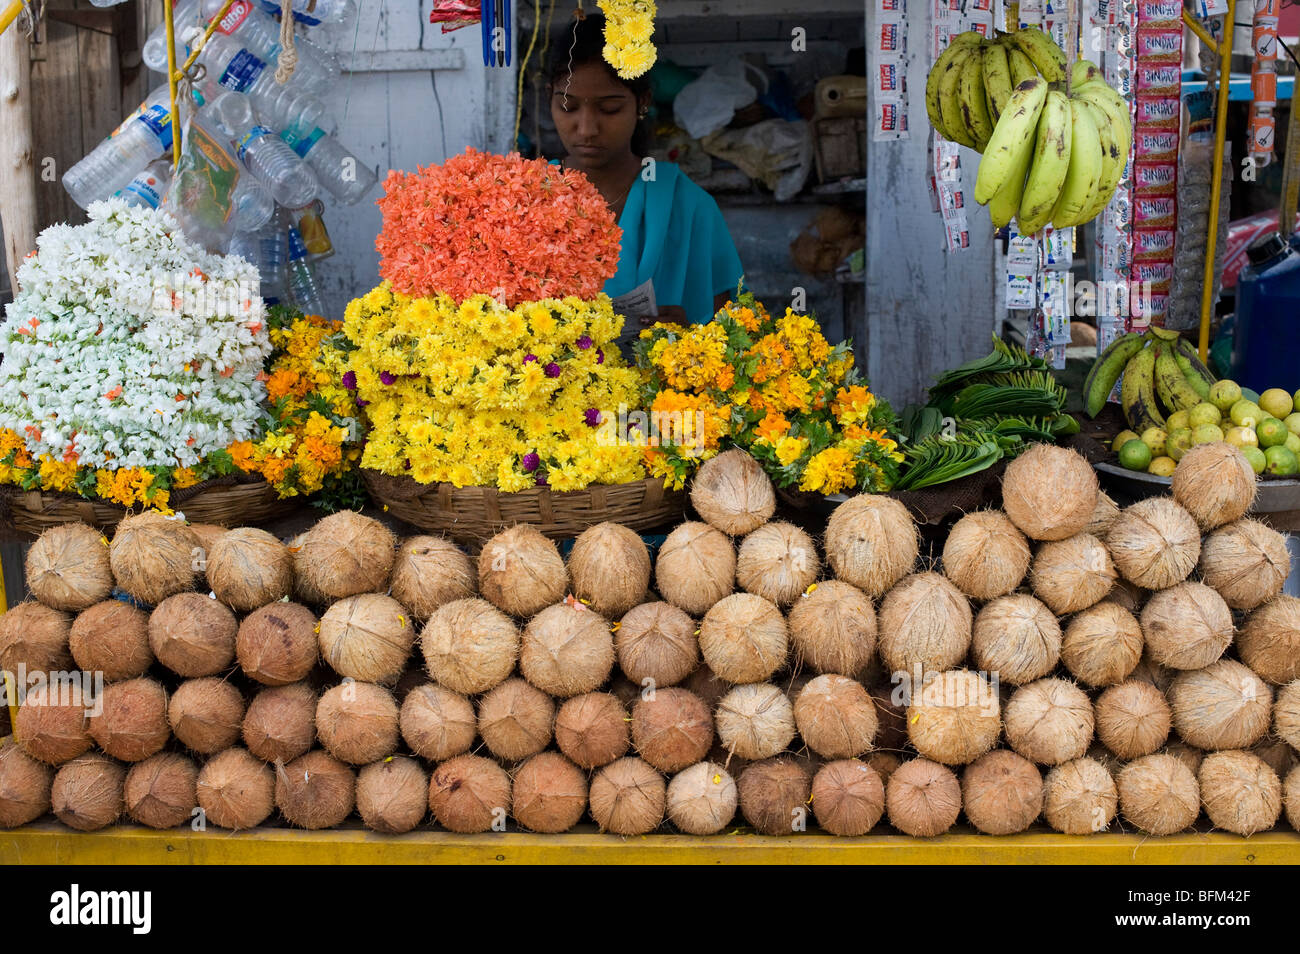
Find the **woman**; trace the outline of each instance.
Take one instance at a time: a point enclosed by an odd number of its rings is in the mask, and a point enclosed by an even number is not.
[[[566,153],[561,166],[583,172],[603,195],[623,232],[618,272],[603,288],[627,318],[620,344],[625,347],[656,320],[707,323],[735,290],[742,273],[740,260],[716,202],[671,163],[659,160],[643,167],[649,138],[644,122],[652,102],[648,75],[625,81],[603,59],[604,16],[595,15],[574,21],[573,29],[554,44],[554,62],[548,87],[552,117]]]

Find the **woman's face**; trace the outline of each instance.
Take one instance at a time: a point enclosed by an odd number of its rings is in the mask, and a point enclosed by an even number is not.
[[[612,77],[601,64],[589,63],[575,66],[567,83],[562,78],[554,84],[551,99],[552,117],[567,153],[580,165],[587,168],[602,168],[630,153],[632,136],[638,120],[638,102],[632,91]]]

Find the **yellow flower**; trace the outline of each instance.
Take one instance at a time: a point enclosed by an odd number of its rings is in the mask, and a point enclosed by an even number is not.
[[[783,437],[775,443],[775,450],[778,461],[784,466],[788,466],[798,460],[805,451],[807,443],[804,439],[788,437]]]

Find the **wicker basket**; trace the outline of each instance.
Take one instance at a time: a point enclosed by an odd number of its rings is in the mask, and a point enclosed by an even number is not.
[[[461,542],[484,541],[505,527],[521,523],[531,524],[548,537],[558,538],[571,537],[598,523],[609,521],[640,531],[660,528],[684,520],[686,497],[684,491],[665,490],[660,478],[619,485],[593,485],[581,491],[555,492],[544,486],[510,494],[490,487],[457,488],[448,483],[423,485],[407,477],[394,477],[363,469],[362,473],[371,497],[399,519],[426,531],[443,533]]]

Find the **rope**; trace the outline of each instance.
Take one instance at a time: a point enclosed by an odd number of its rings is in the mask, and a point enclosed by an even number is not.
[[[295,45],[294,36],[294,20],[292,6],[292,0],[281,0],[280,42],[282,49],[278,58],[275,79],[278,85],[284,85],[291,79],[297,66],[298,56]]]

